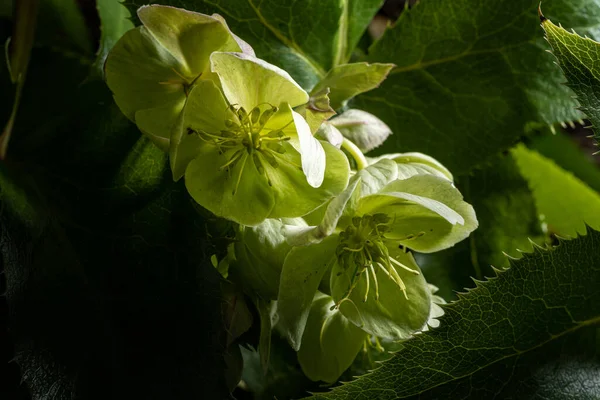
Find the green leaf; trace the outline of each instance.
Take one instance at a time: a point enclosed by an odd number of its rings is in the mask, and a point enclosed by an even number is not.
[[[542,216],[542,221],[547,224],[550,232],[559,234],[564,237],[574,237],[585,232],[585,223],[595,229],[600,229],[600,195],[571,174],[557,166],[555,163],[539,154],[520,145],[511,151],[523,175],[528,182],[533,193],[538,211]]]
[[[298,360],[304,373],[313,381],[322,381],[333,384],[351,364],[365,341],[367,334],[344,317],[338,309],[332,310],[334,303],[330,296],[318,293],[312,303],[305,330],[302,340],[302,345],[298,352]]]
[[[567,79],[567,84],[575,93],[583,111],[591,122],[594,128],[596,140],[600,140],[600,98],[600,70],[597,65],[600,58],[600,43],[594,41],[587,37],[581,37],[574,31],[570,33],[561,27],[557,26],[540,14],[542,25],[546,33],[546,37],[552,48],[553,53],[556,57]]]
[[[462,383],[464,391],[468,388],[483,392],[487,386],[479,380],[483,376],[489,381],[495,370],[505,364],[510,367],[535,350],[580,329],[600,322],[600,293],[597,289],[600,284],[600,232],[590,230],[588,235],[575,240],[563,242],[557,247],[545,250],[536,250],[534,254],[525,254],[523,258],[512,262],[512,267],[485,282],[477,282],[477,287],[459,296],[459,301],[443,306],[445,314],[440,320],[439,327],[407,341],[399,352],[375,371],[326,393],[312,396],[317,399],[387,399],[404,398],[418,395],[422,398],[448,398],[438,394]],[[505,382],[499,378],[497,387]]]
[[[584,153],[577,140],[573,138],[564,132],[560,131],[555,134],[548,132],[532,138],[528,146],[537,151],[542,155],[552,160],[562,168],[572,173],[596,191],[600,193],[600,169],[594,162],[594,158],[589,154]]]
[[[552,63],[552,56],[546,53],[536,15],[537,0],[512,1],[508,0],[487,1],[484,5],[478,0],[462,0],[450,2],[442,0],[422,1],[403,13],[393,28],[370,48],[368,62],[391,62],[397,65],[379,89],[359,96],[353,106],[375,114],[389,126],[395,135],[377,150],[377,153],[415,151],[433,156],[457,175],[463,174],[500,151],[508,148],[525,133],[525,128],[580,118],[569,89],[561,85],[564,78]],[[570,15],[579,14],[582,25],[596,26],[600,4],[587,0],[547,0],[548,6],[555,5],[556,14],[566,18]],[[590,18],[584,17],[580,10],[584,3]]]
[[[329,71],[325,77],[321,79],[311,92],[311,94],[318,93],[328,88],[330,89],[329,97],[330,99],[330,106],[334,109],[338,109],[346,105],[347,101],[353,98],[357,95],[371,90],[377,88],[383,82],[394,65],[377,63],[370,64],[366,63],[351,63],[336,66]]]
[[[100,46],[98,50],[95,65],[100,76],[104,76],[104,63],[109,52],[118,40],[128,31],[135,27],[131,20],[131,15],[127,9],[120,0],[97,0],[96,6],[100,20],[100,28],[101,32],[100,39]]]
[[[217,13],[223,16],[233,31],[250,43],[260,58],[279,66],[287,71],[306,89],[310,89],[335,65],[346,63],[363,33],[383,2],[382,0],[348,0],[325,2],[314,0],[300,2],[269,0],[260,2],[256,0],[244,1],[218,0],[214,1],[202,0],[196,1],[164,0],[164,4],[177,6],[204,13]]]
[[[516,250],[531,251],[533,239],[536,243],[544,243],[544,237],[533,195],[527,182],[521,174],[513,156],[509,154],[496,156],[491,164],[484,168],[475,170],[468,176],[457,177],[457,186],[464,195],[466,201],[472,205],[476,213],[479,226],[467,239],[450,249],[430,254],[417,254],[416,258],[428,281],[440,287],[440,294],[447,300],[456,299],[456,292],[472,285],[472,277],[479,279],[494,275],[492,266],[499,269],[509,267],[509,260],[504,254],[518,259],[522,254]]]
[[[277,310],[279,317],[279,326],[295,351],[299,349],[312,301],[321,280],[335,258],[335,249],[338,244],[337,234],[326,238],[320,243],[307,246],[296,247],[292,249],[286,258],[282,269]]]
[[[335,118],[329,121],[331,125],[339,130],[343,136],[347,138],[355,144],[361,151],[366,152],[370,151],[380,146],[392,133],[388,126],[375,116],[362,110],[350,109]]]
[[[515,158],[511,155],[502,155],[495,158],[493,164],[481,170],[476,171],[472,176],[462,178],[459,186],[465,195],[466,199],[473,205],[479,222],[479,228],[472,233],[469,243],[474,275],[478,280],[493,274],[489,267],[502,268],[508,267],[509,263],[504,254],[517,258],[521,256],[518,250],[531,252],[532,246],[531,240],[543,243],[541,225],[535,205],[534,196],[516,163]]]

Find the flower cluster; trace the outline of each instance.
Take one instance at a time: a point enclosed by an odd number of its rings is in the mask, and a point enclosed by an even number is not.
[[[411,252],[433,252],[448,248],[467,237],[478,226],[474,212],[453,184],[450,172],[434,159],[419,153],[392,154],[370,159],[362,155],[382,143],[392,131],[376,117],[361,110],[348,110],[333,118],[328,96],[342,109],[351,96],[370,88],[354,89],[351,82],[337,79],[346,67],[359,74],[380,74],[369,81],[382,81],[393,66],[379,63],[375,69],[363,63],[336,66],[309,95],[287,72],[256,57],[251,47],[231,32],[219,14],[210,16],[171,7],[153,5],[140,8],[138,14],[143,25],[125,34],[109,54],[105,67],[106,80],[120,109],[154,143],[168,153],[174,181],[184,177],[188,193],[202,207],[237,224],[237,236],[220,268],[228,279],[239,284],[256,303],[269,304],[268,323],[261,324],[263,336],[271,335],[271,328],[287,338],[305,373],[310,379],[334,382],[351,363],[365,342],[382,339],[405,340],[428,327],[440,314],[439,299],[423,276]],[[268,353],[268,341],[261,341],[260,351]]]

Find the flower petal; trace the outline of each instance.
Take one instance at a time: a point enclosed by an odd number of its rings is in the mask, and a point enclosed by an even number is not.
[[[348,297],[352,277],[357,273],[349,268],[345,270],[336,262],[331,273],[331,291],[334,301],[340,304],[339,308],[342,314],[357,326],[372,335],[397,340],[409,339],[413,334],[423,329],[430,316],[430,290],[421,272],[417,275],[399,267],[394,268],[406,287],[406,295],[408,299],[398,285],[381,267],[375,266],[374,269],[377,280],[379,298],[377,298],[372,274],[368,268],[362,273],[357,284]],[[394,242],[388,248],[393,258],[414,271],[420,271],[411,253],[406,253],[398,249]],[[364,301],[367,287],[365,274],[369,274],[370,282],[367,301]]]
[[[260,59],[244,53],[215,52],[211,56],[211,66],[213,72],[218,74],[225,96],[230,104],[234,104],[245,108],[248,112],[260,104],[268,103],[274,106],[286,101],[293,107],[306,103],[309,98],[308,94],[294,81],[288,73],[281,69]]]
[[[292,347],[296,350],[300,348],[301,340],[305,327],[312,301],[323,276],[328,270],[335,257],[335,252],[339,239],[338,235],[332,235],[317,244],[293,248],[287,256],[283,266],[280,281],[277,312],[279,316],[279,323],[282,333],[286,336]]]
[[[265,179],[258,171],[251,158],[243,148],[233,149],[220,154],[217,147],[207,144],[200,148],[197,157],[189,164],[185,174],[185,183],[189,193],[197,203],[216,215],[233,221],[242,225],[251,226],[257,225],[265,220],[269,216],[274,204],[273,193]],[[240,158],[229,171],[222,168],[239,149],[243,152]]]
[[[181,64],[166,50],[158,42],[146,28],[141,27],[129,31],[119,40],[108,55],[105,65],[105,75],[108,85],[113,93],[115,101],[123,113],[134,122],[136,111],[161,107],[185,98],[183,79],[177,73],[181,68]],[[152,130],[151,134],[159,136],[165,136]],[[173,120],[175,120],[179,113],[175,112]]]
[[[317,188],[321,186],[323,182],[326,164],[325,152],[320,141],[313,137],[310,128],[302,116],[292,110],[289,103],[284,102],[279,105],[278,111],[269,119],[264,128],[267,131],[281,130],[284,134],[290,138],[290,143],[301,155],[301,161],[302,169],[310,186]]]
[[[279,166],[275,168],[267,162],[263,162],[266,174],[271,181],[275,199],[275,205],[271,213],[270,218],[296,217],[302,216],[314,210],[336,195],[342,192],[347,186],[350,169],[347,159],[341,151],[327,143],[323,143],[329,167],[326,171],[323,183],[318,189],[309,185],[300,167],[301,160],[300,155],[291,145],[286,143],[282,146],[287,150],[284,154],[274,154]]]
[[[298,360],[305,375],[314,381],[324,381],[328,383],[334,383],[351,364],[362,347],[367,334],[348,320],[337,310],[330,310],[334,303],[331,297],[319,292],[312,303],[300,349],[298,353]]]
[[[178,60],[182,66],[180,73],[192,80],[196,78],[200,73],[209,71],[209,58],[211,53],[215,51],[241,51],[240,47],[226,25],[219,18],[174,7],[158,5],[141,6],[137,13],[144,26],[148,29],[158,42]]]
[[[188,164],[195,158],[200,148],[204,143],[194,131],[203,131],[211,133],[217,133],[226,128],[225,120],[232,115],[221,92],[214,82],[206,80],[198,81],[190,91],[185,107],[182,113],[182,122],[172,131],[169,153],[172,172],[174,180],[180,179],[184,174]]]
[[[432,175],[417,175],[407,179],[393,181],[382,189],[379,193],[360,199],[358,209],[359,214],[385,213],[392,218],[391,230],[386,233],[386,237],[414,250],[427,253],[441,250],[450,247],[469,236],[471,232],[477,228],[478,224],[473,207],[464,201],[459,191],[447,179]]]
[[[181,116],[186,100],[185,96],[181,96],[172,101],[155,108],[138,110],[135,114],[135,121],[139,129],[145,134],[159,147],[165,151],[169,150],[171,136],[173,132],[177,127],[177,119]]]

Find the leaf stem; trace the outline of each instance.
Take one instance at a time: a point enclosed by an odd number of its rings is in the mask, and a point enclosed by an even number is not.
[[[350,154],[355,161],[358,170],[364,169],[369,165],[363,153],[353,142],[346,138],[344,138],[341,146],[345,150]]]

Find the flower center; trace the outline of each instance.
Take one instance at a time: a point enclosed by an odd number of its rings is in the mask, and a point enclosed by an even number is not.
[[[348,298],[361,279],[365,279],[365,287],[364,302],[366,302],[370,291],[371,279],[374,284],[376,301],[379,299],[379,287],[376,273],[377,269],[381,271],[398,286],[408,301],[405,284],[396,269],[401,268],[419,276],[419,271],[411,269],[391,256],[385,241],[385,233],[389,231],[389,225],[392,219],[385,214],[380,214],[366,215],[359,217],[354,217],[350,226],[340,233],[340,242],[336,250],[338,262],[346,273],[350,273],[350,285],[346,294],[332,308],[337,308],[342,302]],[[345,272],[340,272],[339,275]]]
[[[291,138],[285,135],[283,130],[292,123],[293,119],[283,122],[281,127],[274,128],[268,123],[278,111],[277,107],[265,103],[254,107],[249,113],[242,107],[230,106],[233,117],[224,121],[226,129],[215,133],[198,130],[188,127],[188,134],[197,134],[200,139],[217,147],[219,154],[225,156],[225,162],[219,168],[230,173],[238,163],[241,163],[233,193],[235,195],[245,166],[249,157],[260,174],[266,178],[269,186],[273,185],[269,176],[265,169],[266,163],[276,169],[279,165],[278,159],[287,151],[283,144]]]

